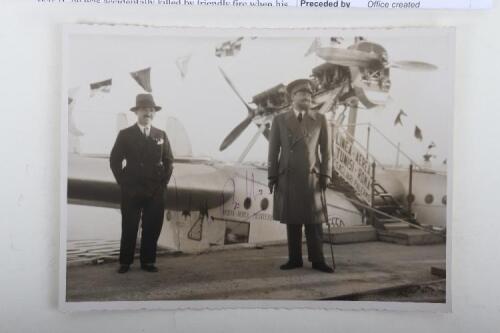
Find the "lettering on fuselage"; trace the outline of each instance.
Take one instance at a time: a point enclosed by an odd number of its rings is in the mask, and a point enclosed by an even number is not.
[[[266,185],[258,181],[253,171],[246,169],[244,173],[239,174],[235,177],[228,178],[224,186],[225,190],[230,189],[233,193],[232,200],[221,204],[221,211],[222,217],[235,218],[243,222],[260,221],[273,221],[272,213],[272,198],[264,193],[268,192]]]
[[[343,220],[339,217],[329,216],[329,222],[332,227],[336,228],[345,227],[345,224]]]
[[[264,213],[261,213],[257,214],[252,218],[258,220],[262,220],[273,221],[273,218],[271,214]]]
[[[250,213],[246,211],[238,210],[225,209],[223,212],[223,216],[226,217],[235,217],[242,218],[248,220],[261,220],[272,221],[273,219],[271,214],[265,213],[250,214]]]
[[[223,212],[223,216],[235,216],[235,211],[233,210],[225,209]]]

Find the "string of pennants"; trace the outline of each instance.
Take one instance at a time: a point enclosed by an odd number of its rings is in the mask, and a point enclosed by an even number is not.
[[[241,50],[243,41],[246,37],[239,37],[235,39],[226,41],[221,44],[216,46],[214,54],[217,58],[236,56]],[[129,73],[136,83],[145,91],[149,93],[153,91],[151,84],[151,67],[145,68]],[[83,135],[83,132],[78,129],[74,123],[73,116],[73,111],[75,104],[75,97],[80,87],[70,88],[68,92],[68,110],[69,130],[71,134],[78,137]],[[113,82],[112,77],[101,81],[95,82],[89,84],[91,98],[101,93],[110,93]],[[176,66],[182,79],[183,79],[187,76],[192,54],[188,54],[178,57],[175,61]],[[251,41],[258,37],[250,37]]]
[[[232,40],[227,40],[215,47],[214,55],[219,58],[228,57],[233,57],[238,55],[242,48],[242,43],[245,37],[239,37]],[[130,75],[141,88],[148,93],[152,93],[151,80],[151,66],[134,72],[130,72]],[[90,98],[99,93],[110,93],[113,80],[110,78],[106,80],[90,83]],[[187,54],[176,59],[175,64],[182,79],[187,76],[192,54]],[[316,37],[304,55],[306,57],[314,53],[321,45],[321,40]],[[402,118],[408,116],[401,108],[394,121],[394,126],[404,126]],[[431,149],[435,148],[436,144],[432,141],[427,148],[427,152],[423,157],[427,161],[437,156],[431,154]],[[414,132],[414,137],[422,143],[423,137],[422,131],[419,126],[415,125]],[[342,37],[330,37],[330,44],[338,44],[342,41]],[[72,95],[70,92],[68,102],[71,111],[71,107],[73,100]],[[70,126],[70,130],[74,127],[74,134],[81,135],[80,131],[74,126]],[[258,37],[250,37],[251,41]],[[446,165],[446,158],[442,163]]]
[[[235,39],[226,41],[215,47],[215,51],[214,55],[219,58],[236,56],[241,50],[242,46],[242,42],[246,37],[239,37]],[[151,74],[151,67],[150,67],[136,71],[130,73],[131,77],[147,92],[151,93],[152,90],[150,78]],[[90,83],[90,97],[93,97],[99,93],[110,93],[113,82],[111,78],[101,81]],[[185,78],[188,74],[189,64],[193,54],[189,54],[177,58],[175,61],[176,67],[178,68],[181,78]],[[250,37],[251,41],[258,37]]]
[[[431,150],[436,147],[435,141],[431,141],[427,147],[427,152],[423,156],[424,160],[429,162],[431,158],[436,158],[436,155],[431,154]],[[403,117],[407,117],[408,116],[401,108],[394,121],[394,126],[399,126],[397,125],[403,126]],[[415,125],[414,132],[414,137],[420,141],[421,143],[423,140],[423,136],[422,131],[419,126]],[[446,158],[443,162],[445,165],[447,162]]]
[[[140,86],[147,92],[151,93],[152,91],[150,80],[151,67],[143,69],[130,73],[131,76],[137,83]],[[92,97],[99,93],[110,93],[112,84],[112,78],[97,82],[95,82],[90,84],[90,97]]]

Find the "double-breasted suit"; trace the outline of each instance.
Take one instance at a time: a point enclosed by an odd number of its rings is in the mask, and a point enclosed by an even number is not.
[[[133,261],[139,221],[142,220],[142,230],[140,260],[142,264],[151,264],[155,262],[157,242],[162,228],[164,208],[164,193],[173,170],[173,155],[167,135],[164,131],[151,126],[148,137],[143,133],[137,124],[120,131],[111,152],[110,159],[110,166],[115,178],[121,189],[122,235],[120,249],[120,265],[130,265]]]
[[[325,222],[324,218],[319,181],[320,175],[330,178],[332,173],[331,139],[327,121],[324,115],[311,111],[307,111],[300,122],[291,107],[287,112],[277,115],[273,121],[269,138],[268,171],[268,178],[277,183],[274,194],[273,218],[287,225],[290,261],[302,262],[301,251],[301,235],[302,225],[306,226],[306,232],[309,260],[313,262],[323,262],[322,241],[322,228],[321,223]]]

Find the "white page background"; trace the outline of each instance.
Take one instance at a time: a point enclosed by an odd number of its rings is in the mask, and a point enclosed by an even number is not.
[[[338,11],[323,9],[237,8],[175,8],[126,6],[38,4],[30,0],[8,1],[0,0],[0,63],[2,67],[0,84],[2,131],[0,143],[0,203],[1,213],[0,252],[2,256],[0,275],[0,332],[282,332],[497,332],[500,326],[500,274],[499,261],[500,239],[499,184],[500,156],[497,143],[500,114],[497,99],[500,91],[498,87],[500,44],[500,10],[482,11],[391,11],[361,10]],[[434,25],[457,26],[456,104],[454,134],[452,260],[452,295],[453,313],[445,314],[366,311],[279,310],[133,311],[97,312],[67,314],[57,311],[59,227],[59,120],[61,53],[60,24],[90,21],[182,26],[255,27],[282,27],[403,26]]]

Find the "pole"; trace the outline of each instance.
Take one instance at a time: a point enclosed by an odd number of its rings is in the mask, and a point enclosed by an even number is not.
[[[368,160],[369,156],[369,152],[370,138],[370,129],[371,131],[370,127],[371,125],[369,124],[367,128],[367,136],[366,153],[366,157]]]
[[[333,248],[333,243],[330,224],[328,217],[326,201],[325,194],[325,190],[321,189],[321,194],[322,208],[325,220],[327,224],[328,230],[329,240],[331,253],[332,263],[332,268],[334,272],[336,268],[335,262]]]
[[[356,124],[357,120],[358,107],[358,103],[355,101],[353,101],[349,108],[348,123],[347,132],[349,135],[348,139],[352,142],[355,137]]]
[[[372,164],[372,168],[371,187],[371,200],[370,204],[371,208],[374,208],[375,194],[375,171],[376,165],[374,161]],[[374,212],[372,209],[370,213],[371,224],[372,224],[373,226],[375,217]]]
[[[410,164],[409,171],[409,188],[407,200],[408,200],[408,209],[410,216],[412,213],[412,204],[413,200],[412,187],[413,166],[414,165]]]
[[[396,162],[395,167],[398,168],[399,166],[400,149],[400,142],[398,142],[397,147]]]

